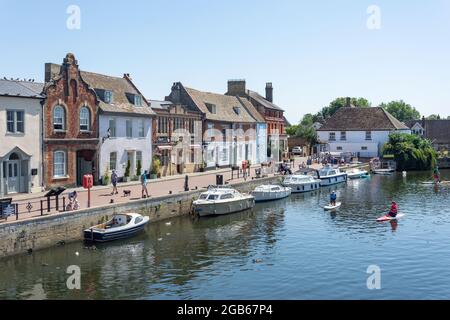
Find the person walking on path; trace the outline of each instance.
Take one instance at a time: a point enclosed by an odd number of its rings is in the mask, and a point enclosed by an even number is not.
[[[111,181],[113,188],[111,195],[118,194],[117,185],[118,180],[118,176],[115,169],[114,171],[113,169],[111,177]]]
[[[142,192],[142,198],[147,198],[149,197],[147,187],[147,170],[145,170],[143,174],[141,176]],[[144,195],[144,191],[146,195],[145,197]]]

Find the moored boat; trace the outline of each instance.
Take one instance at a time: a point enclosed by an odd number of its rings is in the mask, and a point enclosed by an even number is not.
[[[291,188],[278,185],[263,185],[256,187],[251,193],[252,196],[254,196],[256,202],[260,202],[277,200],[282,199],[288,197],[291,193]]]
[[[118,214],[114,215],[112,219],[105,223],[94,226],[84,230],[84,239],[88,241],[97,242],[104,242],[131,237],[144,229],[146,224],[149,222],[149,217],[145,216],[135,213],[128,213],[124,214]]]
[[[295,174],[285,178],[283,182],[283,186],[291,188],[291,193],[302,193],[316,190],[320,188],[321,180],[317,179],[310,175],[304,174]]]
[[[358,168],[354,168],[347,171],[346,172],[349,179],[355,179],[362,178],[368,176],[368,171],[366,170],[362,170]]]
[[[222,187],[210,187],[207,191],[201,194],[199,198],[193,202],[193,206],[194,212],[200,216],[221,215],[242,211],[253,208],[255,204],[255,200],[254,196],[247,194],[243,194],[232,188]]]
[[[392,175],[395,171],[394,169],[390,168],[385,168],[383,169],[374,169],[372,170],[374,174],[385,175]]]
[[[327,166],[322,169],[318,171],[319,178],[321,181],[320,185],[323,186],[327,186],[345,182],[347,181],[347,173],[343,172],[341,172],[339,168],[334,168],[330,166]]]

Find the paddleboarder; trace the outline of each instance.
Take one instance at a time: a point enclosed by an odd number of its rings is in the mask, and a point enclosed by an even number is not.
[[[330,195],[330,205],[332,206],[336,206],[336,204],[337,196],[335,191],[333,191]]]
[[[433,171],[433,177],[436,184],[440,183],[441,182],[440,178],[440,174],[438,166],[436,165]]]
[[[394,218],[397,216],[398,212],[398,206],[396,202],[394,201],[393,200],[390,211],[387,215],[388,216]]]

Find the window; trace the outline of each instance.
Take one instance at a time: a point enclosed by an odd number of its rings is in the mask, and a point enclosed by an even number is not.
[[[10,133],[24,133],[24,111],[7,111],[7,132]]]
[[[185,128],[184,127],[184,123],[182,118],[174,118],[174,130],[181,129]]]
[[[54,154],[54,160],[53,158],[54,166],[54,177],[65,177],[66,175],[66,155],[64,151],[55,151]]]
[[[336,141],[336,137],[335,132],[330,132],[329,135],[329,141]]]
[[[372,138],[371,131],[366,131],[365,136],[366,134],[365,140],[372,140]]]
[[[206,103],[206,105],[210,113],[215,114],[216,114],[216,105],[212,104]]]
[[[344,131],[340,133],[340,139],[341,141],[345,141],[346,139],[346,132]]]
[[[344,149],[340,146],[339,145],[336,149],[339,151],[342,151]]]
[[[82,107],[80,110],[80,131],[89,131],[90,127],[90,113],[88,108],[86,107]]]
[[[138,134],[140,138],[143,138],[145,135],[144,124],[144,120],[142,119],[141,118],[138,122]]]
[[[140,95],[135,95],[134,98],[134,105],[140,107],[142,106],[142,100]]]
[[[126,120],[126,136],[127,138],[131,138],[133,137],[132,128],[132,120]]]
[[[114,119],[109,119],[109,124],[110,136],[111,138],[115,138],[116,136],[116,120]]]
[[[111,104],[113,101],[113,92],[108,90],[105,90],[104,97],[105,104],[106,103]]]
[[[65,110],[61,105],[60,107],[59,105],[55,107],[53,111],[53,122],[54,130],[65,130]]]
[[[367,146],[363,146],[362,145],[361,150],[366,151],[368,150],[368,147]]]
[[[110,153],[109,170],[116,170],[117,168],[117,152],[112,152]]]
[[[158,133],[162,134],[167,133],[168,133],[168,119],[165,117],[159,117],[158,120]]]

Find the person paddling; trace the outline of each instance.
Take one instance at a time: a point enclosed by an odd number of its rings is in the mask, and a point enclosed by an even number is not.
[[[396,202],[394,201],[393,200],[390,211],[387,215],[388,216],[394,218],[397,216],[398,212],[398,206]]]
[[[330,195],[330,205],[335,206],[336,206],[336,204],[337,196],[335,191],[333,191]]]
[[[438,166],[436,165],[433,171],[433,177],[436,184],[440,183],[441,182],[440,178],[440,174]]]

